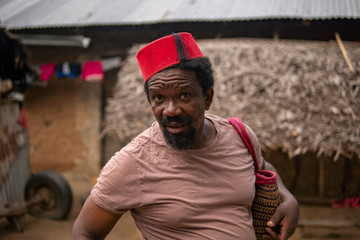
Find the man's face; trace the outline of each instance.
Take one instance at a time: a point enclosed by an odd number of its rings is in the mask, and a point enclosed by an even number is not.
[[[201,136],[203,128],[205,110],[209,109],[211,102],[208,94],[203,94],[202,89],[196,78],[196,75],[193,71],[177,69],[173,68],[160,72],[154,75],[148,80],[149,100],[153,113],[161,128],[166,141],[172,148],[180,150],[188,149],[201,140]]]

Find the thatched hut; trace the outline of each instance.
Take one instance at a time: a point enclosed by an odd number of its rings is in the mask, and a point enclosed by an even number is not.
[[[359,89],[360,75],[350,71],[337,42],[315,42],[287,40],[235,39],[216,39],[214,40],[199,40],[199,45],[205,55],[209,57],[213,64],[215,80],[215,99],[209,112],[217,114],[223,117],[236,116],[241,117],[258,135],[265,157],[277,167],[285,182],[292,191],[301,196],[346,197],[360,194],[359,178],[360,174],[360,93]],[[116,133],[123,145],[136,135],[149,126],[154,119],[143,92],[143,80],[135,56],[141,45],[135,45],[130,49],[127,60],[123,63],[112,98],[108,99],[103,134],[112,134]],[[355,69],[360,69],[360,43],[345,42],[345,48]]]

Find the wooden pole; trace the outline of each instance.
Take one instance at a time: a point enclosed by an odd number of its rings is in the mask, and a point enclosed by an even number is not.
[[[344,57],[346,62],[352,73],[355,73],[355,71],[351,62],[348,56],[345,48],[340,37],[340,36],[336,31],[335,36],[336,40],[339,46]]]
[[[320,157],[319,160],[319,167],[318,182],[318,186],[319,190],[318,195],[319,197],[323,197],[324,195],[324,161],[323,157]]]

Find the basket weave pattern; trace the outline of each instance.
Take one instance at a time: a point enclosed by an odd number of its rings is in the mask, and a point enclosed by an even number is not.
[[[280,195],[278,190],[277,183],[272,184],[266,184],[256,185],[256,190],[255,197],[253,201],[251,210],[253,218],[253,224],[257,239],[262,239],[262,235],[266,233],[265,229],[267,221],[269,220],[274,213],[276,209],[280,204]]]

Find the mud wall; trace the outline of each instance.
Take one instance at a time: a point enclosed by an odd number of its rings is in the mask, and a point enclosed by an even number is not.
[[[101,112],[102,90],[103,87],[101,82],[83,82],[80,77],[74,78],[57,78],[54,73],[45,87],[30,87],[26,90],[24,106],[28,112],[29,118],[30,162],[31,171],[35,173],[42,170],[49,169],[65,174],[70,171],[77,173],[71,175],[80,178],[85,178],[90,180],[99,173],[100,145],[100,132]],[[29,54],[29,64],[73,62],[89,60],[93,60],[96,56],[90,56],[84,55],[84,49],[68,47],[59,48],[49,47],[27,47]]]
[[[341,199],[358,196],[360,192],[360,185],[357,177],[360,176],[360,159],[354,157],[350,159],[342,157],[335,161],[333,156],[316,156],[316,154],[309,152],[303,155],[300,155],[290,159],[287,154],[280,151],[271,151],[263,153],[265,159],[273,164],[287,187],[292,193],[304,201],[314,201],[319,202],[324,201]]]

